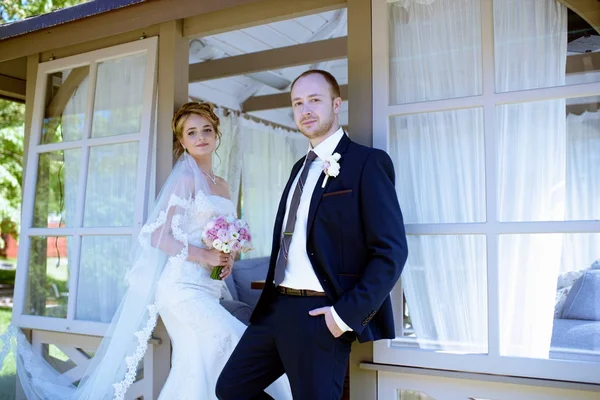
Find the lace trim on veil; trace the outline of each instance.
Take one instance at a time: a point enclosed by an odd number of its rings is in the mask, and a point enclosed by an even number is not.
[[[135,382],[135,378],[137,374],[137,367],[144,356],[148,346],[148,342],[157,323],[158,317],[158,308],[155,303],[147,305],[148,313],[148,318],[145,326],[143,330],[135,332],[134,335],[138,340],[138,344],[133,354],[125,358],[125,362],[127,366],[127,371],[123,380],[112,385],[115,390],[114,396],[114,400],[123,400],[128,388]],[[185,199],[172,193],[169,199],[167,207],[160,212],[154,223],[144,225],[141,231],[138,239],[143,248],[147,248],[151,247],[151,236],[154,231],[164,224],[167,220],[168,211],[173,207],[180,207],[183,211],[183,215],[188,213],[193,204],[193,199],[189,198]],[[174,238],[183,244],[181,251],[177,255],[168,257],[167,265],[180,265],[187,260],[188,254],[188,242],[187,237],[182,226],[184,222],[181,213],[173,216],[171,223],[171,228]]]
[[[147,350],[152,333],[156,326],[159,314],[154,295],[157,282],[164,268],[181,266],[186,262],[188,255],[188,222],[196,216],[190,214],[211,206],[207,195],[210,191],[193,160],[184,155],[179,160],[162,191],[169,201],[163,202],[161,195],[147,223],[143,226],[137,239],[137,247],[132,253],[134,261],[125,278],[133,297],[123,301],[123,307],[114,318],[109,331],[114,328],[113,337],[99,347],[97,363],[91,365],[77,387],[44,361],[34,350],[21,329],[12,325],[0,338],[0,368],[7,356],[15,349],[20,378],[35,399],[81,400],[95,398],[123,400],[129,388],[135,381],[138,367]],[[170,230],[164,230],[160,235],[170,235],[177,245],[170,253],[153,246],[152,234],[167,223],[170,217]],[[135,316],[135,323],[122,325],[124,330],[119,330],[120,325],[119,319],[125,316]],[[112,339],[117,341],[125,346],[112,346]]]
[[[135,333],[138,343],[136,350],[132,356],[127,356],[125,360],[127,367],[127,371],[123,380],[112,385],[115,389],[114,400],[123,400],[128,388],[134,383],[137,372],[137,367],[142,358],[143,358],[148,346],[148,341],[150,340],[152,332],[157,324],[158,312],[156,305],[152,304],[147,307],[149,315],[148,320],[144,329]]]

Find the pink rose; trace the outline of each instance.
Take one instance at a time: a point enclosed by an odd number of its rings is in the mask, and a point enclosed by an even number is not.
[[[217,233],[209,232],[208,232],[206,236],[211,242],[217,239],[219,237],[215,234]]]
[[[227,241],[229,237],[228,231],[224,229],[220,229],[217,234],[218,239],[219,239],[222,241]]]
[[[241,246],[240,242],[236,240],[231,243],[231,250],[235,252],[239,252],[241,250]]]
[[[224,221],[219,221],[215,223],[215,227],[220,230],[226,230],[228,228],[228,224]]]

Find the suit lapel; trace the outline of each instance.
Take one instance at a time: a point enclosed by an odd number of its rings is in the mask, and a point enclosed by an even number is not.
[[[325,190],[334,178],[329,178],[324,188],[322,184],[325,176],[325,173],[322,172],[319,177],[311,198],[307,223],[307,238],[311,230],[314,220],[315,215],[323,194]],[[343,155],[347,149],[348,146],[351,141],[345,133],[340,140],[334,152],[334,153],[338,153],[342,156],[340,160],[340,165],[344,160]],[[340,168],[340,173],[342,173],[342,168]]]

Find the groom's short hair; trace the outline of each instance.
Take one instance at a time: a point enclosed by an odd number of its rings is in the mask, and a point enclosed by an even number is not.
[[[307,76],[315,74],[321,75],[326,81],[329,84],[331,93],[334,99],[340,96],[341,98],[339,85],[337,81],[334,76],[330,73],[326,71],[318,69],[311,69],[313,70],[308,70],[299,75],[296,79],[292,82],[290,90],[292,90],[297,81],[301,78]]]

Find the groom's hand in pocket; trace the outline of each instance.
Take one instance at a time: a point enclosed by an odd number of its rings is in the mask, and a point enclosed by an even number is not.
[[[327,327],[332,335],[336,338],[340,337],[344,332],[339,327],[335,321],[331,311],[331,307],[322,307],[309,311],[310,316],[316,317],[320,315],[324,315]]]

